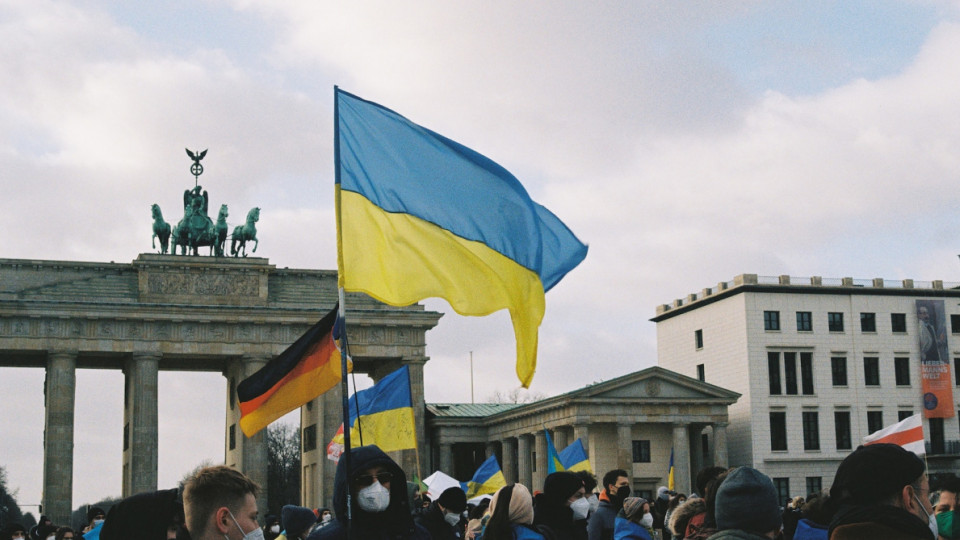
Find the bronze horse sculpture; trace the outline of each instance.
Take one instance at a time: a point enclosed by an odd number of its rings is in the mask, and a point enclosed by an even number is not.
[[[169,240],[171,233],[171,227],[168,223],[164,221],[161,210],[158,204],[154,203],[152,206],[153,227],[152,244],[152,249],[156,249],[155,241],[159,238],[161,246],[160,254],[166,254],[169,246]]]
[[[258,240],[256,236],[256,229],[255,225],[259,218],[260,207],[254,207],[248,212],[245,224],[236,227],[232,235],[231,250],[231,254],[235,257],[241,254],[246,257],[245,245],[247,241],[254,241],[254,246],[251,252],[255,254],[258,244]]]

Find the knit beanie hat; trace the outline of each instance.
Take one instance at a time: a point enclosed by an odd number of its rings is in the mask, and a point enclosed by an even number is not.
[[[462,488],[455,486],[443,491],[437,500],[437,503],[450,512],[458,513],[462,513],[466,508],[467,503],[466,498],[466,494]]]
[[[640,497],[628,497],[624,499],[623,508],[623,513],[625,518],[634,522],[638,522],[643,516],[642,510],[644,505],[650,501]]]
[[[779,530],[782,524],[782,515],[779,507],[777,492],[771,479],[764,474],[750,467],[739,467],[728,474],[717,491],[715,514],[718,530],[736,529],[759,533]]]
[[[858,504],[871,504],[887,499],[905,486],[917,480],[925,471],[924,462],[913,453],[898,445],[882,443],[859,447],[844,459],[838,468],[830,492],[835,505],[846,499]]]
[[[102,508],[98,507],[90,507],[87,512],[87,522],[91,521],[98,515],[106,516],[106,512]]]
[[[583,482],[576,474],[566,471],[558,471],[548,475],[544,482],[543,495],[550,501],[554,503],[562,503],[566,501],[583,486]]]
[[[287,537],[299,536],[311,525],[317,521],[317,517],[311,509],[304,507],[293,505],[284,505],[281,511],[281,524],[287,533]]]

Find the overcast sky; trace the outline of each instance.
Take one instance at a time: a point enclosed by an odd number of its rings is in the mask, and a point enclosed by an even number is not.
[[[944,1],[647,2],[561,1],[330,2],[263,0],[72,1],[0,0],[0,258],[130,262],[150,249],[150,203],[159,203],[168,222],[179,221],[182,191],[194,185],[184,147],[209,150],[201,179],[214,207],[230,205],[230,227],[240,224],[249,207],[261,206],[258,254],[279,267],[331,269],[336,265],[333,196],[333,85],[378,102],[501,163],[591,247],[587,259],[548,294],[533,392],[553,395],[656,364],[654,307],[744,273],[779,275],[960,281],[960,185],[960,3]],[[460,317],[435,299],[426,305],[447,314],[427,336],[426,397],[429,402],[470,401],[470,350],[478,401],[516,387],[514,336],[505,312],[481,319]],[[160,374],[160,488],[168,488],[202,460],[222,461],[225,384],[220,374]],[[122,373],[80,370],[77,377],[74,506],[121,494]],[[38,504],[42,488],[43,370],[4,368],[0,377],[0,462],[21,505]]]

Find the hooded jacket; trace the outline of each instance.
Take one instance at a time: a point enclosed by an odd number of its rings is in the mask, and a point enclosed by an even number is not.
[[[149,540],[166,540],[169,526],[182,527],[184,523],[184,512],[177,488],[137,494],[126,498],[111,508],[100,530],[100,539],[105,540],[123,540],[134,538]]]
[[[379,513],[370,513],[363,510],[356,504],[352,504],[352,519],[349,525],[351,540],[429,540],[429,534],[420,527],[416,526],[410,512],[406,480],[403,470],[386,454],[376,446],[370,445],[350,450],[350,469],[349,474],[345,467],[346,459],[341,458],[335,474],[333,507],[336,519],[327,526],[316,529],[308,536],[308,540],[346,539],[347,497],[351,479],[367,469],[375,467],[383,467],[393,475],[390,485],[390,501],[387,509]]]
[[[834,540],[848,540],[877,539],[882,538],[886,540],[937,540],[927,525],[915,515],[901,508],[887,505],[874,506],[849,505],[840,507],[829,526],[829,539]]]
[[[688,524],[694,516],[706,513],[706,503],[704,499],[698,497],[696,498],[690,498],[685,502],[675,508],[671,514],[669,523],[666,524],[676,537],[683,538],[687,529]]]

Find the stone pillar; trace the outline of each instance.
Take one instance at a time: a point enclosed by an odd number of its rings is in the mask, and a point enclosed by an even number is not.
[[[135,353],[125,361],[123,369],[125,377],[124,407],[123,450],[123,481],[122,496],[126,497],[139,493],[157,491],[158,450],[158,371],[161,355],[157,353]]]
[[[228,380],[226,443],[226,465],[236,468],[266,490],[268,485],[267,478],[267,468],[266,427],[251,437],[246,437],[239,427],[240,412],[236,394],[236,387],[240,382],[260,369],[268,362],[267,355],[245,355],[241,358],[230,361],[226,373]],[[257,498],[258,508],[261,515],[266,515],[267,494],[263,493]]]
[[[564,450],[569,444],[567,437],[567,431],[566,427],[558,427],[553,429],[552,435],[555,446],[558,452]]]
[[[450,476],[454,476],[453,465],[453,445],[450,443],[440,443],[439,448],[440,471]]]
[[[496,456],[499,448],[499,441],[490,441],[486,443],[485,452],[485,457],[489,459],[492,456]],[[503,461],[501,459],[497,461]]]
[[[517,439],[513,438],[505,438],[502,442],[502,456],[503,462],[501,465],[504,476],[507,483],[515,483],[519,481],[518,477],[517,462]]]
[[[531,487],[531,490],[538,489],[542,489],[547,474],[547,448],[545,431],[541,429],[534,432],[535,448],[535,470],[533,473],[532,481],[536,488]]]
[[[626,423],[617,423],[617,468],[622,469],[627,471],[632,485],[633,477],[632,434],[632,424]]]
[[[77,353],[73,351],[53,351],[48,353],[44,388],[45,394],[44,467],[42,501],[44,513],[55,523],[70,523],[72,508],[75,394],[76,378],[76,361]]]
[[[578,423],[573,425],[573,441],[569,441],[572,443],[578,439],[580,439],[588,458],[592,458],[591,445],[590,446],[588,423]],[[591,460],[591,465],[595,466],[599,465],[595,462]]]
[[[690,425],[689,432],[689,436],[691,447],[691,471],[692,479],[704,466],[704,456],[703,443],[702,439],[704,428],[703,424]]]
[[[530,435],[524,434],[518,436],[518,458],[519,482],[525,485],[532,493],[537,490],[533,487],[532,465],[531,460]]]
[[[713,466],[727,467],[729,459],[728,456],[726,430],[728,422],[718,422],[713,425]]]
[[[688,493],[691,491],[690,455],[690,443],[688,433],[688,425],[684,424],[674,424],[673,430],[674,466],[675,489],[677,492]]]
[[[410,379],[411,395],[411,401],[413,405],[415,427],[417,444],[422,452],[412,449],[402,451],[402,460],[400,464],[407,473],[408,478],[412,479],[413,473],[427,470],[427,449],[421,445],[426,441],[424,420],[425,410],[423,367],[428,358],[423,357],[403,358],[402,363],[408,366]],[[418,455],[420,460],[418,465]]]

